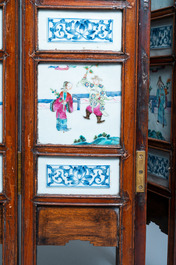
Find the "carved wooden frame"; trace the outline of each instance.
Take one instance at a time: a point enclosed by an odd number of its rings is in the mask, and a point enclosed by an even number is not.
[[[0,7],[3,11],[3,47],[0,51],[0,60],[3,65],[3,136],[3,140],[0,146],[0,152],[3,156],[3,190],[0,196],[0,204],[3,210],[2,223],[2,229],[3,233],[2,237],[3,251],[3,264],[5,265],[9,264],[13,265],[17,264],[17,203],[17,159],[18,137],[18,5],[17,1],[13,0],[14,1],[0,1]]]

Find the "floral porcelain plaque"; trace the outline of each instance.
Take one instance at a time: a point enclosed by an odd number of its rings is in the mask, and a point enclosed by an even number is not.
[[[97,11],[99,12],[91,11],[49,11],[39,10],[38,15],[38,44],[39,50],[106,50],[121,51],[122,45],[122,11]]]
[[[171,110],[172,88],[172,66],[154,66],[156,67],[151,67],[150,71],[150,75],[149,98],[149,117],[148,124],[149,132],[148,136],[152,138],[169,142],[170,141],[171,127]]]
[[[155,56],[162,56],[171,55],[173,50],[173,18],[171,17],[167,18],[166,18],[159,20],[155,20],[151,22],[150,41],[150,54],[152,57]]]
[[[149,148],[148,155],[148,163],[147,167],[148,175],[148,180],[156,184],[163,185],[161,186],[169,187],[169,183],[170,167],[170,154],[167,152],[155,149]]]
[[[49,157],[38,157],[38,194],[71,194],[100,195],[118,195],[119,191],[119,158],[107,158],[109,159],[101,158],[65,158],[59,157],[55,158]]]
[[[45,64],[39,64],[38,69],[38,143],[45,144],[58,144],[81,145],[120,145],[121,104],[121,64]]]

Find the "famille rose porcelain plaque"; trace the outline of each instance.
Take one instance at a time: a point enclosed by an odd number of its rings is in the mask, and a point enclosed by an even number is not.
[[[149,131],[148,136],[152,138],[165,141],[170,142],[171,126],[171,109],[172,89],[172,66],[155,66],[150,68],[150,75],[149,98],[149,116],[148,125]]]
[[[121,64],[50,64],[42,63],[38,65],[38,144],[52,144],[83,145],[120,145],[121,114]]]
[[[38,46],[39,50],[106,50],[121,51],[122,47],[122,11],[79,11],[51,11],[39,10],[38,15]]]
[[[38,157],[38,194],[63,194],[72,195],[76,194],[95,195],[119,195],[119,158],[78,158],[46,157]]]

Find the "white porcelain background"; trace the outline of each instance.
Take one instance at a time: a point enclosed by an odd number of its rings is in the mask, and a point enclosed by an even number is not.
[[[161,78],[164,84],[166,84],[167,80],[170,79],[171,81],[169,92],[169,93],[167,96],[167,100],[171,102],[172,94],[172,66],[165,66],[164,68],[156,66],[156,67],[151,68],[150,73],[150,85],[152,88],[152,90],[150,92],[150,96],[156,96],[157,92],[157,84],[159,76],[161,76]],[[157,106],[156,108],[155,106],[154,113],[152,113],[150,109],[151,107],[151,102],[149,102],[149,111],[148,128],[151,130],[153,130],[161,132],[166,141],[170,141],[171,123],[171,108],[168,108],[164,110],[165,114],[165,118],[167,122],[167,126],[162,127],[164,126],[162,124],[157,122],[158,110]],[[156,73],[155,69],[158,69]],[[154,69],[154,71],[151,70]]]
[[[38,46],[39,50],[104,50],[121,51],[122,47],[122,12],[120,11],[83,11],[77,12],[79,11],[50,11],[38,10]],[[70,18],[97,19],[101,20],[106,19],[113,19],[113,42],[109,43],[105,42],[97,43],[93,42],[85,42],[81,43],[77,42],[48,42],[48,18]]]
[[[49,143],[54,144],[73,144],[74,140],[79,138],[80,134],[84,136],[88,142],[92,142],[94,136],[104,132],[109,134],[113,137],[120,137],[121,111],[121,96],[110,98],[105,103],[105,110],[109,116],[103,116],[104,123],[97,124],[96,116],[92,114],[89,120],[84,119],[86,107],[89,105],[88,99],[83,99],[81,105],[81,109],[77,112],[77,105],[74,103],[74,110],[71,114],[67,112],[67,121],[68,127],[72,129],[66,132],[58,131],[56,129],[56,113],[50,111],[50,104],[38,104],[38,143],[47,144]],[[39,64],[38,69],[38,100],[47,99],[56,99],[56,96],[52,93],[50,88],[55,89],[60,93],[64,81],[68,81],[72,83],[74,87],[68,92],[72,94],[77,93],[88,93],[87,89],[81,85],[76,86],[85,73],[84,65],[76,65],[75,63],[76,68],[70,67],[69,70],[56,70],[53,68],[49,68],[50,65],[46,64]],[[119,64],[112,65],[106,64],[101,64],[97,67],[93,67],[94,74],[89,77],[90,81],[94,75],[98,75],[102,80],[101,82],[104,86],[106,91],[121,92],[121,65]],[[67,64],[58,66],[61,68],[67,68]],[[57,66],[55,63],[51,66]]]
[[[118,195],[119,193],[119,177],[120,173],[119,170],[119,165],[120,159],[118,158],[111,158],[107,159],[101,158],[68,158],[70,157],[65,158],[57,157],[58,158],[46,157],[39,157],[38,160],[38,194],[59,194],[74,195],[78,194],[89,195]],[[69,187],[47,187],[47,180],[46,167],[48,164],[51,165],[96,165],[94,166],[103,165],[110,165],[110,188],[100,188],[102,187],[97,188],[93,187],[83,188],[79,187],[75,188]]]

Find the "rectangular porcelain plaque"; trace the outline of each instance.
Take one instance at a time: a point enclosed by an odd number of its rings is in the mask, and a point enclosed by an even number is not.
[[[155,67],[151,67],[150,71],[149,102],[149,117],[148,124],[149,132],[148,136],[159,140],[170,141],[171,125],[171,110],[172,88],[172,66],[153,66]]]
[[[157,184],[167,187],[169,187],[169,183],[170,167],[170,153],[155,149],[149,148],[148,155],[148,163],[147,167],[148,175],[148,180]]]
[[[38,42],[39,50],[106,50],[121,51],[122,45],[121,46],[122,38],[122,11],[97,11],[99,12],[91,11],[47,11],[39,10],[38,15]]]
[[[173,18],[171,17],[162,19],[158,20],[155,20],[151,22],[150,42],[150,56],[162,56],[171,55],[173,50]]]
[[[116,145],[120,144],[121,106],[121,64],[61,64],[38,64],[38,143],[45,144],[61,144],[84,145]]]
[[[109,158],[110,159],[90,158],[64,158],[56,157],[58,158],[46,157],[38,157],[38,194],[77,194],[108,195],[117,195],[119,192],[119,159],[115,159]]]

